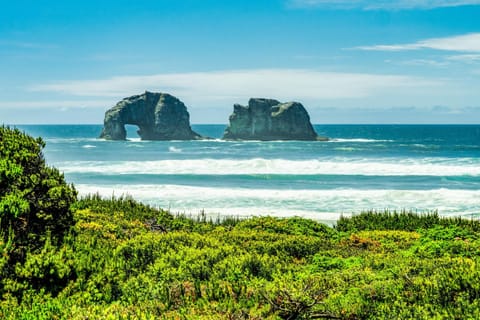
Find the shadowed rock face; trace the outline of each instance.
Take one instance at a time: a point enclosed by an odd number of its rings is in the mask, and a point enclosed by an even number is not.
[[[160,93],[153,93],[148,91],[143,94],[129,97],[122,100],[105,113],[104,126],[100,138],[111,140],[126,140],[125,124],[136,125],[139,127],[138,133],[142,140],[184,140],[201,139],[200,135],[191,130],[189,119],[189,114],[184,103],[175,97],[168,94]]]
[[[248,106],[243,106],[235,103],[233,114],[229,117],[230,123],[226,129],[223,138],[237,140],[328,140],[327,138],[319,137],[314,130],[307,112],[301,103],[295,102],[282,103],[276,100],[252,98],[248,101]]]

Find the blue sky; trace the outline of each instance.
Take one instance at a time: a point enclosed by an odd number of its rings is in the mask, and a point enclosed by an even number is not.
[[[103,0],[63,1],[18,0],[1,2],[0,19],[0,122],[12,124],[41,123],[102,123],[104,112],[122,98],[148,90],[174,94],[188,105],[192,123],[226,123],[235,103],[246,104],[249,97],[267,97],[287,101],[295,100],[304,103],[314,123],[480,123],[480,0],[401,0],[397,1],[291,0],[224,1],[214,0]]]

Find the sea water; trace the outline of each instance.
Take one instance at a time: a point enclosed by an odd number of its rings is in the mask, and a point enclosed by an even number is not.
[[[264,215],[281,216],[298,216],[333,222],[342,214],[346,216],[366,210],[413,210],[419,212],[438,210],[440,215],[474,217],[480,217],[480,125],[315,125],[318,134],[332,138],[329,142],[304,141],[220,141],[225,125],[192,125],[193,130],[215,139],[198,141],[143,141],[137,136],[135,127],[127,125],[128,141],[107,141],[98,138],[102,129],[101,125],[30,125],[17,127],[32,135],[43,137],[47,144],[44,151],[47,162],[65,173],[66,179],[75,185],[81,195],[98,193],[106,197],[128,195],[147,204],[194,216],[202,212],[212,216],[235,216],[244,217]]]

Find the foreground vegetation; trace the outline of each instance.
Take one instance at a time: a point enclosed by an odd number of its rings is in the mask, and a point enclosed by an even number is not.
[[[314,221],[295,218],[286,219],[256,218],[242,221],[230,220],[212,222],[204,219],[194,220],[172,216],[166,212],[150,208],[127,198],[104,200],[95,195],[81,200],[74,205],[75,224],[61,245],[55,246],[48,240],[42,248],[27,252],[24,262],[17,262],[0,282],[1,295],[0,318],[13,319],[73,319],[134,318],[265,319],[335,318],[342,319],[435,319],[480,319],[480,288],[478,222],[439,218],[434,214],[419,217],[408,214],[379,214],[367,213],[351,218],[342,218],[335,230]],[[408,230],[385,230],[385,224],[394,226],[397,219],[410,222]],[[3,272],[8,269],[8,254],[14,249],[3,246]],[[358,226],[368,225],[370,230],[358,230]]]
[[[321,319],[480,319],[480,221],[441,218],[435,213],[421,215],[405,212],[366,212],[350,218],[341,218],[333,229],[315,221],[298,218],[280,219],[265,217],[244,220],[230,219],[211,221],[204,216],[191,219],[146,206],[129,198],[103,199],[95,194],[76,201],[74,187],[66,185],[57,170],[45,167],[40,153],[42,142],[3,127],[0,131],[1,162],[0,168],[0,319]],[[24,158],[29,156],[38,159],[38,171]],[[38,174],[41,178],[25,178],[27,168],[30,176]],[[46,194],[60,197],[49,202]]]

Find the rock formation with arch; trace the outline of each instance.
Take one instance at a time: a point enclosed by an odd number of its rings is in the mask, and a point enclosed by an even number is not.
[[[185,104],[175,97],[165,93],[155,93],[146,91],[144,94],[128,97],[119,102],[105,113],[104,126],[100,137],[109,140],[125,140],[127,136],[125,125],[135,125],[139,128],[138,133],[142,140],[186,140],[201,139],[202,137],[191,129],[188,112]]]

